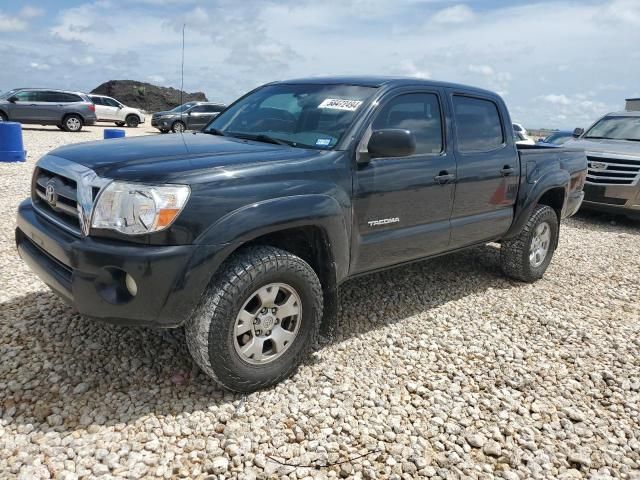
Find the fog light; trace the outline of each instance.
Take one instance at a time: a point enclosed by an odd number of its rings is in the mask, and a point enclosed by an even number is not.
[[[125,277],[125,284],[128,291],[131,296],[136,296],[137,292],[137,288],[138,288],[136,283],[132,276],[131,276],[127,273]]]

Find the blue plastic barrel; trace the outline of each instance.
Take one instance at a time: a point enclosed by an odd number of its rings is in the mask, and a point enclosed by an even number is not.
[[[120,138],[125,137],[125,130],[119,129],[104,129],[104,139],[116,138]]]
[[[24,162],[26,159],[26,152],[24,149],[22,134],[21,124],[14,122],[4,122],[0,121],[0,162]]]

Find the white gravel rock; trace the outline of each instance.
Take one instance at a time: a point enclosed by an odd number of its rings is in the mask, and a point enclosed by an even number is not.
[[[24,164],[0,164],[0,215],[9,220],[0,226],[0,449],[0,471],[10,478],[224,478],[417,478],[631,478],[640,468],[640,281],[640,224],[622,219],[611,225],[607,215],[582,214],[562,224],[559,248],[544,279],[530,286],[511,281],[500,275],[497,245],[487,246],[350,281],[342,287],[338,327],[293,377],[269,390],[243,396],[221,391],[190,361],[181,332],[110,326],[80,317],[47,289],[16,255],[14,243],[15,213],[19,202],[28,196],[34,160],[58,145],[101,138],[104,127],[90,127],[75,135],[54,128],[24,127],[24,138],[29,157]],[[126,131],[128,136],[153,133],[148,124]],[[302,467],[285,467],[272,459]],[[346,465],[325,465],[351,459]]]

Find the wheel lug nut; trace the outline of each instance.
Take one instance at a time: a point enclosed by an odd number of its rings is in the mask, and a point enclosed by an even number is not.
[[[262,332],[260,332],[262,331],[258,329],[255,331],[256,335],[261,335]]]
[[[275,308],[272,308],[272,313],[275,314],[277,312],[277,308],[273,307]]]
[[[271,334],[271,331],[269,330],[265,332],[265,335],[268,336]]]
[[[255,324],[253,325],[258,325],[260,322],[258,318],[255,318],[253,323]]]
[[[266,314],[268,310],[265,306],[261,311],[261,313],[265,314],[265,312]]]

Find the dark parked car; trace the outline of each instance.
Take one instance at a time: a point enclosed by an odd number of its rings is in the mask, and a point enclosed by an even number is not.
[[[25,124],[56,125],[61,129],[73,132],[80,131],[84,125],[93,125],[96,121],[95,105],[84,93],[59,90],[45,89],[22,88],[9,91],[0,95],[0,121],[13,121]]]
[[[555,131],[543,139],[540,139],[539,142],[547,143],[550,144],[561,145],[573,138],[573,131]]]
[[[349,278],[493,241],[501,242],[501,263],[506,276],[529,283],[543,277],[558,244],[561,219],[573,214],[581,204],[587,163],[583,149],[532,147],[515,148],[509,114],[501,97],[489,91],[453,84],[411,79],[329,77],[273,83],[254,90],[231,105],[199,133],[160,137],[139,137],[64,146],[41,158],[34,169],[32,195],[19,206],[16,234],[17,248],[22,258],[49,286],[77,308],[81,314],[122,324],[171,328],[184,326],[189,350],[202,370],[230,390],[249,391],[277,383],[292,373],[313,343],[321,325],[335,314],[339,285]]]
[[[163,133],[171,131],[178,133],[188,130],[200,130],[216,116],[226,108],[224,105],[215,103],[205,102],[188,102],[169,111],[163,112],[157,112],[152,115],[151,125],[157,128]]]

